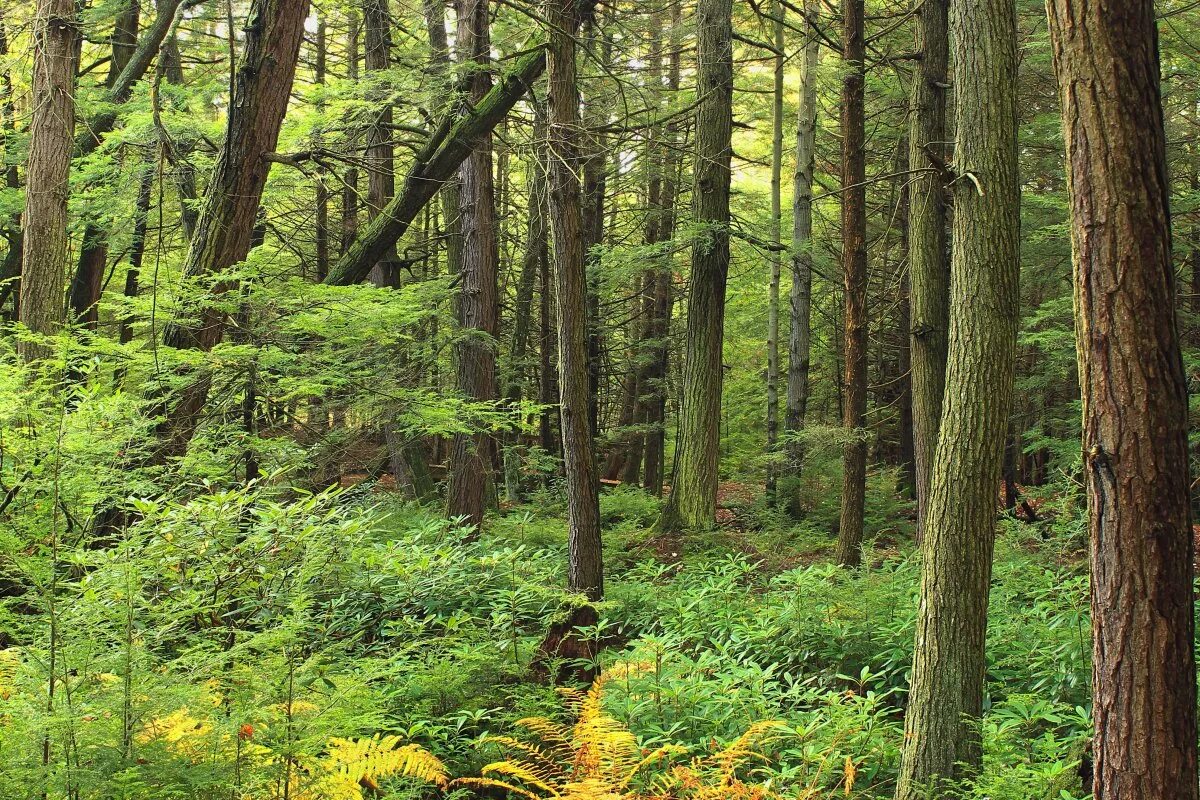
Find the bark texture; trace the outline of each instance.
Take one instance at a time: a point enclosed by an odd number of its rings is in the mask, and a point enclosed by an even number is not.
[[[498,313],[496,217],[491,126],[474,141],[470,152],[459,167],[462,244],[459,292],[456,303],[459,326],[470,334],[459,339],[455,347],[458,392],[473,401],[493,401],[498,398],[495,359]],[[489,489],[495,443],[490,433],[456,435],[453,445],[449,489],[449,515],[464,518],[468,525],[478,526],[482,522]],[[468,101],[476,109],[486,102],[493,84],[490,71],[489,0],[457,0],[459,62],[472,64],[468,85]]]
[[[1012,0],[954,0],[951,9],[957,136],[955,166],[960,177],[953,183],[954,214],[951,302],[955,312],[950,322],[945,396],[927,511],[917,629],[901,768],[896,797],[900,800],[946,796],[943,783],[977,767],[981,761],[980,724],[985,685],[987,612],[999,484],[1013,374],[1019,297],[1019,196],[1016,137],[1016,20]]]
[[[551,39],[548,58],[550,227],[552,236],[557,298],[559,403],[568,507],[568,590],[584,594],[592,601],[601,599],[603,592],[603,570],[598,498],[598,481],[593,449],[593,434],[589,420],[590,391],[587,316],[587,280],[585,266],[581,186],[581,123],[576,75],[576,52],[575,35],[580,26],[579,7],[575,0],[550,0],[545,9]]]
[[[841,96],[842,164],[842,262],[844,282],[844,381],[843,426],[848,437],[844,449],[840,521],[836,559],[842,566],[856,566],[860,563],[864,526],[867,444],[862,434],[867,411],[867,270],[865,157],[865,49],[863,0],[842,0],[843,75]]]
[[[65,314],[63,295],[68,238],[67,198],[75,121],[74,86],[80,30],[75,0],[38,0],[33,21],[34,55],[32,86],[32,107],[29,131],[29,150],[26,174],[26,205],[22,220],[24,241],[18,318],[34,335],[51,336],[61,328]],[[52,350],[43,342],[35,340],[18,341],[18,351],[24,360],[31,362],[47,357]]]
[[[1089,501],[1092,583],[1094,743],[1094,794],[1097,800],[1187,800],[1197,798],[1196,668],[1194,659],[1193,542],[1189,503],[1186,382],[1175,315],[1176,303],[1155,9],[1152,0],[1050,1],[1048,7],[1054,61],[1059,80],[1071,197],[1078,359],[1083,398],[1083,445]]]
[[[723,379],[722,359],[725,295],[729,266],[729,207],[733,86],[731,0],[700,0],[696,8],[699,104],[697,113],[693,205],[693,217],[698,229],[692,249],[692,269],[688,308],[676,471],[670,497],[664,509],[660,526],[665,530],[706,527],[714,522],[719,465],[721,395]]]
[[[946,236],[945,183],[940,172],[928,171],[912,174],[909,193],[909,250],[913,453],[916,481],[918,541],[923,529],[945,384],[950,278]],[[917,66],[912,90],[909,163],[912,169],[930,168],[947,163],[945,114],[948,73],[948,0],[924,0],[918,13],[918,51],[923,55]]]

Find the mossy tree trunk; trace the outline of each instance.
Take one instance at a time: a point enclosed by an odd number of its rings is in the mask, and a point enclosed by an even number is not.
[[[662,530],[708,527],[714,522],[719,468],[720,417],[723,376],[722,355],[726,286],[729,268],[729,207],[733,86],[731,0],[699,0],[696,9],[699,107],[697,115],[693,202],[693,217],[697,229],[693,246],[682,386],[677,461],[672,490],[661,519]]]
[[[22,218],[24,243],[18,318],[33,334],[52,337],[66,321],[63,295],[68,239],[68,215],[67,204],[75,120],[74,90],[80,32],[78,13],[74,0],[37,0],[33,22],[33,67],[28,159],[26,173],[26,207]],[[51,349],[41,341],[18,341],[18,352],[28,363],[50,356]]]
[[[593,446],[593,434],[589,419],[590,387],[587,318],[587,279],[585,265],[581,181],[581,122],[576,74],[576,34],[581,24],[581,6],[574,0],[548,0],[545,10],[550,42],[548,62],[550,229],[552,236],[557,305],[560,400],[560,413],[568,511],[568,589],[596,601],[603,596],[603,569],[598,499],[598,483]]]
[[[1170,191],[1162,110],[1155,4],[1150,0],[1079,2],[1053,0],[1047,4],[1054,61],[1059,81],[1071,200],[1078,360],[1083,399],[1083,447],[1088,496],[1092,581],[1094,752],[1094,794],[1097,800],[1192,800],[1198,797],[1193,581],[1193,538],[1190,513],[1187,440],[1188,398],[1177,325],[1169,204]]]
[[[947,797],[943,783],[978,767],[981,760],[980,723],[985,686],[987,614],[999,484],[1013,377],[1018,311],[1020,193],[1017,174],[1016,51],[1015,10],[1011,0],[953,0],[949,14],[953,52],[957,139],[955,164],[959,177],[953,184],[954,213],[951,301],[946,387],[922,544],[923,568],[912,675],[897,800]]]

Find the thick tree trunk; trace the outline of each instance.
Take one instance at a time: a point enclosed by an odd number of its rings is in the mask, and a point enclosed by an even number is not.
[[[1088,489],[1092,579],[1094,754],[1095,800],[1192,800],[1198,797],[1193,581],[1193,540],[1189,502],[1187,431],[1188,398],[1176,322],[1166,151],[1160,89],[1155,4],[1150,0],[1084,3],[1054,0],[1047,3],[1054,60],[1059,82],[1071,195],[1079,369],[1083,399],[1083,447]]]
[[[698,66],[697,73],[699,101],[696,126],[693,214],[698,229],[693,247],[676,470],[671,494],[662,514],[661,526],[664,531],[711,526],[714,520],[719,469],[720,419],[723,376],[722,354],[726,284],[729,267],[729,205],[733,86],[731,0],[699,0],[696,10]]]
[[[911,176],[909,220],[909,261],[913,443],[917,504],[917,541],[923,531],[944,392],[949,314],[950,269],[946,238],[946,213],[944,180],[940,172],[917,172]],[[922,55],[914,76],[910,116],[910,168],[942,167],[948,161],[945,118],[949,43],[947,26],[948,0],[924,0],[918,13],[918,48]]]
[[[837,560],[842,566],[857,566],[860,561],[864,529],[867,447],[864,429],[867,406],[867,270],[865,156],[865,65],[864,0],[842,0],[843,75],[841,101],[842,151],[842,261],[844,281],[844,337],[845,401],[843,405],[843,427],[848,438],[845,445]]]
[[[266,155],[275,150],[281,124],[289,100],[308,7],[308,0],[255,0],[250,9],[243,49],[236,74],[235,95],[231,103],[224,142],[214,164],[192,242],[183,265],[184,278],[194,280],[216,275],[245,258],[249,251],[258,208],[270,168]],[[215,301],[231,286],[221,281],[212,288],[213,297],[200,300],[188,312],[196,321],[176,321],[163,333],[166,346],[208,351],[222,340],[224,316]],[[209,377],[200,373],[180,393],[160,427],[168,455],[181,453],[190,439],[207,396]]]
[[[21,322],[36,336],[53,336],[65,322],[63,295],[68,239],[67,199],[75,120],[74,86],[80,30],[75,0],[38,0],[33,21],[34,57],[32,85],[32,108],[29,132],[29,151],[26,174],[26,205],[22,220],[24,235],[19,316]],[[41,340],[18,341],[18,351],[28,363],[51,355],[51,348]]]
[[[953,0],[951,10],[957,138],[955,165],[961,178],[954,182],[953,275],[945,398],[927,508],[920,601],[901,769],[896,796],[900,800],[945,796],[940,783],[980,766],[980,723],[985,685],[987,612],[999,482],[1013,376],[1019,297],[1019,187],[1017,171],[1017,74],[1015,10],[1011,0]]]
[[[781,197],[783,146],[784,53],[784,7],[780,0],[775,0],[772,6],[773,23],[774,69],[772,116],[771,203],[771,219],[770,238],[775,247],[770,254],[770,276],[768,296],[767,373],[767,451],[768,459],[765,488],[767,503],[774,505],[777,498],[777,481],[779,469],[776,463],[780,423],[779,414],[780,353],[779,344],[780,288],[783,256],[780,245],[782,238],[782,212]]]
[[[458,171],[461,184],[460,207],[463,236],[459,292],[456,301],[459,327],[474,334],[459,340],[455,348],[458,391],[470,400],[484,402],[497,400],[494,340],[498,331],[498,263],[491,126],[477,138]],[[495,443],[490,433],[456,435],[453,445],[448,506],[451,517],[462,517],[471,526],[481,525],[489,490]],[[489,0],[458,0],[458,45],[461,63],[473,65],[468,84],[468,100],[475,109],[483,108],[491,94],[489,19]]]
[[[556,281],[559,353],[560,411],[568,508],[568,589],[596,601],[603,596],[603,571],[596,468],[594,458],[592,431],[588,418],[589,387],[586,303],[587,284],[582,224],[580,115],[576,71],[575,35],[580,26],[580,6],[573,0],[549,0],[545,6],[550,42],[548,65],[549,82],[550,184],[550,229],[552,234]]]

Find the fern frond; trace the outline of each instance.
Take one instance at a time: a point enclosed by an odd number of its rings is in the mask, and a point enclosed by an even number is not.
[[[485,765],[481,770],[481,775],[496,774],[516,779],[522,783],[545,792],[554,797],[559,797],[560,793],[553,784],[556,780],[555,776],[548,774],[544,771],[539,771],[534,765],[521,761],[508,760]]]
[[[503,747],[523,753],[535,761],[538,768],[554,775],[556,780],[563,777],[562,767],[551,754],[536,746],[509,736],[491,736],[484,738],[484,742],[497,744]]]
[[[543,800],[543,798],[517,786],[501,781],[493,779],[479,777],[477,778],[458,778],[448,784],[448,789],[460,787],[480,789],[498,789],[534,800]]]

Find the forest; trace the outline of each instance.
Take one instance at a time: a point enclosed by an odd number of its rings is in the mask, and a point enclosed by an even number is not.
[[[1195,591],[1200,415],[1188,396],[1200,379],[1200,1],[1183,0],[0,0],[0,800],[1199,800]]]

